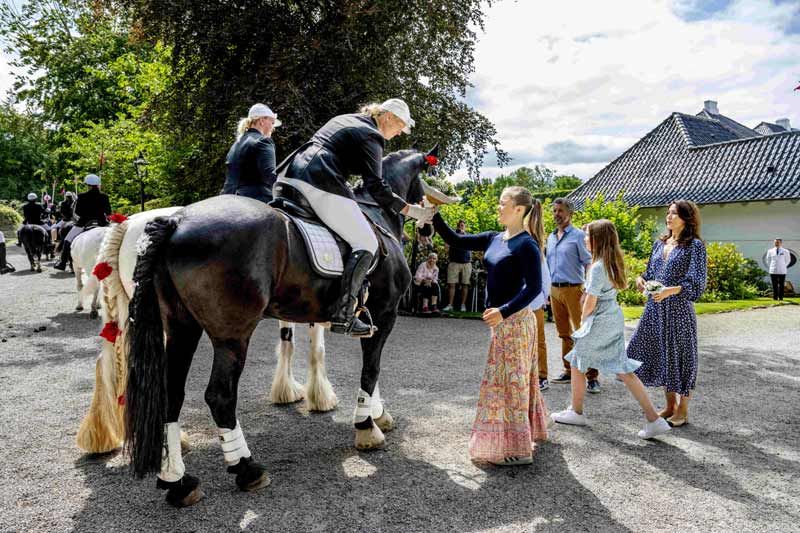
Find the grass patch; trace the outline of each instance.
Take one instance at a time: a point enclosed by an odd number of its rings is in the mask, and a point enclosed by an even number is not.
[[[787,298],[781,303],[765,297],[748,300],[731,300],[719,302],[708,302],[694,303],[697,315],[727,312],[739,310],[743,310],[761,307],[769,307],[781,305],[800,305],[800,297],[793,297]],[[640,318],[644,310],[644,306],[623,306],[623,312],[626,320],[635,320]]]

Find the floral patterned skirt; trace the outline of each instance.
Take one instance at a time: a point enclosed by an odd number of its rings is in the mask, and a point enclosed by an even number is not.
[[[538,373],[536,353],[536,325],[534,313],[526,308],[506,319],[493,329],[487,364],[481,384],[476,416],[469,444],[469,454],[473,461],[499,462],[508,457],[528,456],[534,448],[534,441],[547,440],[547,412],[538,384]]]

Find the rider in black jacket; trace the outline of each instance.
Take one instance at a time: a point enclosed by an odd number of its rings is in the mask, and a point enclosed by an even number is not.
[[[221,194],[233,194],[250,197],[267,203],[272,200],[272,187],[276,179],[275,171],[276,163],[275,146],[271,136],[273,129],[282,125],[270,108],[263,104],[255,104],[250,109],[247,117],[240,121],[237,130],[238,136],[236,141],[229,150],[226,160],[226,178]]]
[[[314,134],[313,138],[283,162],[278,170],[279,175],[275,187],[276,192],[284,182],[302,193],[322,221],[350,245],[352,251],[347,259],[343,273],[340,300],[331,321],[331,331],[359,337],[371,336],[372,329],[354,316],[354,306],[371,261],[378,248],[377,238],[357,204],[347,182],[349,175],[360,175],[366,188],[377,202],[385,208],[424,221],[432,217],[434,209],[408,204],[394,193],[382,177],[382,160],[385,142],[402,132],[409,133],[414,123],[406,103],[399,99],[391,99],[379,104],[367,105],[360,113],[341,115],[333,118]]]
[[[24,204],[22,209],[24,218],[23,224],[42,225],[45,212],[44,207],[36,201],[38,196],[34,193],[30,193],[27,197],[28,203]]]
[[[53,268],[60,270],[65,270],[71,251],[71,243],[86,227],[89,223],[93,222],[100,226],[108,225],[107,217],[111,215],[110,202],[108,196],[100,192],[101,179],[98,175],[90,174],[85,177],[84,182],[89,186],[89,190],[78,195],[74,208],[74,214],[77,218],[72,229],[64,240],[60,261]]]

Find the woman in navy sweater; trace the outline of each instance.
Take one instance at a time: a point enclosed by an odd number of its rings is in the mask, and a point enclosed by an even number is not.
[[[534,441],[546,439],[546,411],[537,381],[538,372],[535,355],[536,339],[535,316],[528,306],[541,291],[541,261],[539,249],[529,232],[532,195],[524,187],[508,187],[501,194],[498,210],[498,222],[506,228],[504,232],[486,232],[474,235],[460,235],[455,233],[438,214],[433,218],[434,227],[448,245],[463,249],[484,252],[483,260],[487,271],[486,304],[483,320],[492,330],[487,364],[480,388],[480,396],[469,446],[471,460],[503,465],[531,464]]]

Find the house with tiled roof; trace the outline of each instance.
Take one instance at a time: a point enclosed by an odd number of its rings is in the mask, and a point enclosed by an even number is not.
[[[752,129],[719,113],[716,101],[705,101],[703,110],[695,115],[674,112],[630,148],[569,195],[579,209],[586,200],[599,194],[612,199],[621,193],[628,204],[640,206],[642,215],[657,217],[661,222],[670,202],[681,198],[695,201],[701,209],[703,238],[707,241],[734,242],[745,255],[764,265],[764,255],[775,237],[781,239],[794,258],[786,278],[800,290],[800,266],[796,263],[800,254],[800,131],[792,128],[787,119],[781,119],[774,124],[763,122]]]

